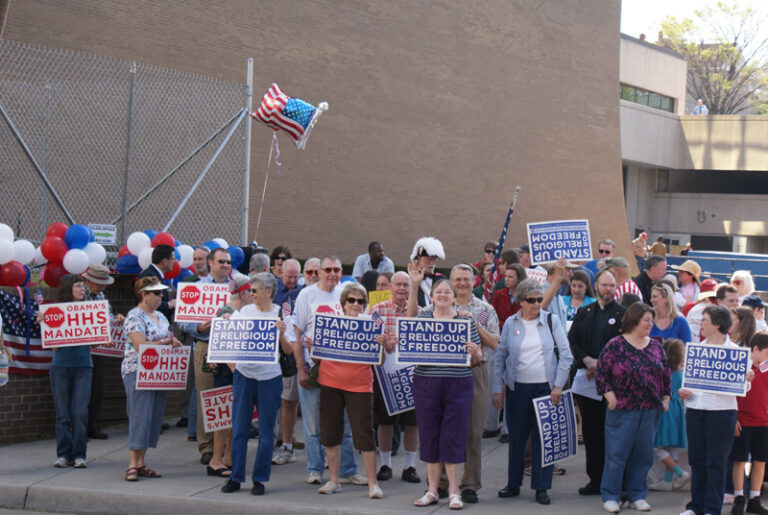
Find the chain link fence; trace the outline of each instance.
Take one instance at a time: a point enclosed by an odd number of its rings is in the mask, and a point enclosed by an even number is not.
[[[118,246],[131,232],[149,229],[162,230],[180,207],[211,159],[219,154],[167,231],[184,243],[195,245],[216,237],[239,244],[244,203],[245,123],[239,123],[246,99],[246,86],[198,75],[116,59],[30,45],[5,40],[0,43],[0,105],[4,115],[0,122],[0,221],[13,227],[18,237],[39,243],[50,222],[70,222],[68,212],[75,223],[116,224]],[[48,180],[60,203],[45,185],[42,175]],[[231,139],[219,149],[231,130]],[[123,231],[122,213],[127,212]]]

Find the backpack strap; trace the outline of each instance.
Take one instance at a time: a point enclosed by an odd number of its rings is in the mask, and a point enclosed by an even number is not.
[[[547,324],[548,326],[553,339],[554,345],[554,352],[558,362],[560,357],[559,353],[559,349],[557,346],[553,332],[552,317],[552,313],[548,313],[547,316]]]

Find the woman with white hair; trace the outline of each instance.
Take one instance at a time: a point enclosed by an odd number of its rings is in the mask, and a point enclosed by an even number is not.
[[[745,270],[739,270],[734,272],[731,278],[730,283],[737,289],[739,298],[738,299],[739,304],[741,304],[746,296],[755,293],[755,287],[753,278],[750,272]]]
[[[680,339],[684,342],[691,342],[691,332],[687,320],[679,314],[674,298],[674,294],[671,288],[665,283],[660,283],[652,287],[651,292],[651,304],[653,308],[655,316],[653,327],[650,333],[650,337],[659,337],[663,340],[671,338],[676,338]]]

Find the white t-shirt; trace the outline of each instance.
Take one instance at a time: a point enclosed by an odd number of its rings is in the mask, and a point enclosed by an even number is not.
[[[304,337],[314,339],[314,312],[343,315],[343,310],[340,301],[340,297],[343,287],[340,283],[332,292],[327,292],[321,289],[316,284],[305,288],[300,291],[296,299],[294,312],[295,316],[294,325]],[[312,364],[308,351],[305,345],[304,355],[305,363]]]
[[[524,337],[519,348],[517,373],[515,378],[516,382],[525,383],[546,383],[547,379],[544,367],[542,344],[538,329],[539,319],[537,318],[529,321],[521,319],[525,330]]]
[[[685,407],[691,409],[716,411],[725,410],[738,410],[736,396],[731,394],[719,394],[708,392],[696,391],[692,391],[692,396],[684,401]],[[727,337],[723,347],[737,348],[739,346],[735,344]],[[706,339],[702,343],[708,343]]]
[[[272,379],[283,374],[279,362],[274,364],[236,363],[236,370],[246,377],[256,380],[262,381]],[[279,318],[279,307],[273,304],[271,312],[262,312],[253,304],[249,304],[232,314],[231,319],[248,318],[270,318],[275,319]]]

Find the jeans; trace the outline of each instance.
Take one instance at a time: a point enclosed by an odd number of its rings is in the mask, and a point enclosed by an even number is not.
[[[507,486],[514,488],[522,486],[526,445],[530,435],[531,440],[532,462],[531,488],[535,490],[547,490],[551,488],[554,466],[542,467],[541,441],[532,400],[552,393],[547,383],[515,383],[515,390],[506,389],[505,402],[505,410],[508,415],[507,420],[509,435],[508,464],[508,477]]]
[[[325,454],[320,438],[319,408],[320,388],[305,388],[299,385],[299,395],[307,456],[307,471],[322,475],[325,465]],[[340,477],[350,477],[357,473],[357,468],[352,441],[351,429],[345,412],[345,419],[344,432],[341,447]]]
[[[711,513],[721,513],[725,484],[727,459],[730,453],[734,437],[734,431],[737,418],[737,410],[720,410],[716,411],[692,409],[686,409],[686,431],[688,439],[689,461],[691,469],[691,500],[685,508],[698,514]]]
[[[99,428],[97,424],[101,409],[103,394],[104,381],[106,361],[113,358],[96,355],[91,356],[93,363],[91,385],[88,410],[88,432],[94,432]]]
[[[149,448],[156,448],[161,434],[167,394],[165,390],[139,390],[135,389],[136,379],[136,372],[123,376],[123,382],[126,394],[126,408],[129,421],[128,448],[132,450],[145,450]]]
[[[55,410],[55,425],[57,452],[57,457],[72,460],[79,458],[86,458],[88,411],[90,395],[92,372],[91,367],[70,367],[53,365],[50,369],[49,375]]]
[[[662,411],[658,409],[645,409],[629,410],[616,409],[606,411],[605,432],[605,463],[600,487],[603,501],[620,501],[622,490],[622,478],[626,477],[628,498],[630,502],[644,500],[647,494],[647,474],[653,464],[654,439]]]
[[[252,472],[252,482],[268,482],[271,474],[271,463],[274,446],[274,427],[281,401],[282,386],[282,375],[266,380],[259,380],[248,378],[236,370],[233,377],[232,434],[231,458],[232,462],[231,480],[241,483],[245,480],[245,465],[254,404],[257,405],[259,438],[257,451]]]
[[[190,391],[190,395],[187,408],[187,414],[188,424],[187,429],[188,437],[192,438],[196,437],[197,431],[197,426],[196,422],[197,418],[197,390],[193,381]]]

